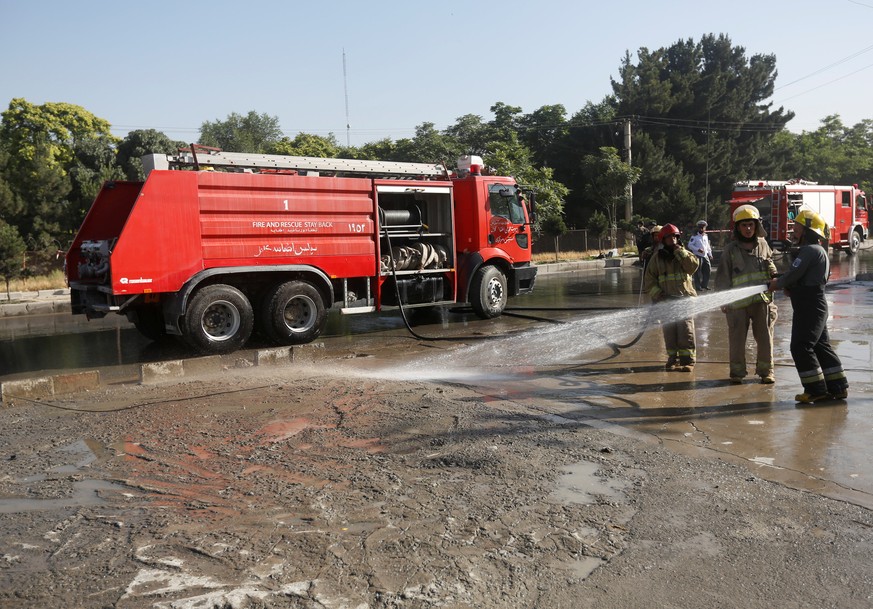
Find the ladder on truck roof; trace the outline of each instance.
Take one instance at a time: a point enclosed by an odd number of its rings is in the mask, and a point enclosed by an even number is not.
[[[226,152],[214,149],[196,147],[193,151],[189,148],[175,155],[154,154],[143,156],[143,162],[146,175],[153,169],[174,169],[182,167],[193,167],[198,170],[201,166],[233,168],[243,171],[248,170],[272,170],[285,171],[292,170],[312,175],[324,172],[336,176],[361,176],[412,179],[431,179],[438,178],[447,179],[449,175],[448,169],[441,164],[372,161],[362,160],[241,153]]]

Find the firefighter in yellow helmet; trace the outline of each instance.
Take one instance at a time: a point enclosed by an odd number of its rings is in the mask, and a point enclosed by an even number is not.
[[[775,383],[773,356],[773,334],[778,312],[771,293],[765,291],[734,302],[722,308],[727,320],[729,349],[729,369],[730,381],[735,384],[742,383],[747,374],[746,348],[749,325],[757,347],[755,373],[765,385]],[[740,205],[733,213],[733,239],[724,248],[715,276],[716,290],[722,290],[767,284],[777,273],[772,250],[766,240],[758,209],[752,205]]]
[[[681,244],[679,228],[672,224],[667,224],[658,232],[658,242],[644,272],[643,288],[656,303],[666,299],[691,297],[697,295],[692,283],[692,276],[699,266],[698,258]],[[694,319],[686,319],[661,325],[668,357],[666,364],[666,371],[692,372],[696,357]]]
[[[825,249],[829,239],[829,228],[818,213],[803,207],[795,218],[793,227],[794,239],[800,248],[789,270],[779,278],[770,281],[770,290],[785,289],[791,299],[793,314],[790,349],[804,391],[794,397],[798,403],[813,403],[830,399],[846,399],[848,395],[848,382],[840,360],[830,344],[827,326],[828,308],[824,290],[830,273],[828,253]]]

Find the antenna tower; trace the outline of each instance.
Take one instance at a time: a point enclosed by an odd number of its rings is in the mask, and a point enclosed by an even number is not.
[[[350,147],[350,130],[349,111],[348,94],[347,83],[347,79],[346,56],[344,48],[343,49],[342,55],[343,61],[343,76],[344,86],[345,108],[347,136],[347,146]]]

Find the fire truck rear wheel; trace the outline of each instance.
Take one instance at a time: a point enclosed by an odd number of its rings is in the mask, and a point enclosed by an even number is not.
[[[501,315],[507,303],[507,280],[503,273],[497,268],[493,266],[483,266],[475,274],[472,281],[469,300],[474,311],[481,319],[490,319]]]
[[[250,302],[242,292],[232,286],[219,284],[202,288],[192,298],[182,324],[186,342],[200,353],[209,355],[230,353],[242,347],[250,336],[253,328],[253,312]]]
[[[276,344],[283,345],[306,344],[318,337],[322,333],[327,321],[327,312],[320,292],[310,283],[300,280],[296,280],[277,285],[269,291],[263,301],[261,315],[261,325],[265,334]]]

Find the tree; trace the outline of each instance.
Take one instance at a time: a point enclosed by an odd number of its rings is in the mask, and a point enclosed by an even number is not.
[[[588,222],[588,229],[598,238],[598,249],[601,249],[603,236],[607,233],[610,227],[610,222],[606,215],[597,209],[591,216]]]
[[[556,223],[559,217],[563,223],[563,214],[564,200],[568,193],[567,187],[554,179],[552,168],[537,168],[530,161],[531,152],[519,142],[517,135],[513,133],[506,142],[493,142],[489,144],[490,151],[482,158],[493,173],[515,177],[522,186],[536,193],[537,220],[534,226],[535,231],[540,231],[542,222]]]
[[[766,152],[775,134],[781,131],[794,114],[781,108],[774,110],[766,100],[772,96],[776,74],[774,55],[754,55],[747,59],[744,48],[733,46],[728,36],[709,34],[696,43],[691,38],[654,51],[642,48],[637,52],[638,62],[634,64],[629,53],[624,58],[617,80],[612,81],[616,115],[635,117],[634,164],[644,169],[643,176],[633,194],[644,200],[657,196],[676,203],[683,212],[693,204],[698,215],[706,209],[712,192],[727,193],[736,179],[754,174],[767,176],[775,169],[774,161]],[[649,209],[649,214],[664,218],[662,210]],[[670,218],[681,223],[689,217]],[[679,171],[672,177],[664,171]]]
[[[536,165],[554,167],[557,154],[555,143],[565,138],[568,131],[565,107],[561,104],[544,106],[531,113],[523,116],[519,119],[520,135],[521,142],[531,150],[533,161]]]
[[[24,267],[23,260],[26,249],[26,245],[16,228],[10,225],[4,221],[0,220],[0,274],[4,279],[6,287],[7,299],[9,298],[10,284],[11,279],[21,276]]]
[[[540,221],[540,227],[542,232],[554,239],[555,262],[559,262],[559,238],[569,231],[562,215],[552,215]]]
[[[300,133],[292,140],[286,137],[281,138],[279,141],[271,145],[268,152],[272,154],[326,158],[335,158],[339,155],[340,147],[334,135],[330,134],[326,137],[304,133]]]
[[[344,150],[342,158],[347,158],[365,160],[383,160],[396,158],[396,144],[389,138],[384,138],[374,142],[367,143],[358,148],[352,147]]]
[[[817,130],[796,135],[790,134],[776,143],[788,149],[784,166],[784,179],[801,178],[816,181],[822,184],[858,184],[869,193],[871,176],[873,172],[873,120],[864,120],[850,128],[845,126],[837,114],[822,118],[821,125]]]
[[[623,209],[629,187],[640,179],[641,169],[636,167],[632,167],[622,161],[617,150],[611,147],[601,147],[599,155],[587,155],[582,159],[583,173],[589,177],[585,189],[585,195],[605,211],[609,227],[612,248],[616,246],[616,232],[619,206]]]
[[[228,152],[266,153],[275,144],[279,141],[282,135],[278,117],[261,114],[251,111],[244,116],[233,112],[223,121],[217,119],[212,122],[207,121],[202,124],[200,130],[200,144],[220,148]]]
[[[34,249],[54,252],[58,242],[65,242],[77,228],[83,212],[90,205],[94,182],[104,177],[113,175],[113,147],[117,140],[110,134],[108,122],[73,104],[51,102],[38,106],[19,98],[11,101],[8,109],[2,113],[0,128],[0,148],[6,156],[2,166],[3,178],[12,193],[13,206],[17,200],[24,206],[7,218]]]
[[[145,177],[141,159],[148,154],[174,154],[188,145],[184,142],[171,140],[163,133],[153,129],[135,130],[128,133],[117,146],[116,163],[129,181],[143,181]]]
[[[467,114],[456,119],[455,124],[446,129],[445,134],[458,142],[464,154],[475,155],[481,156],[487,152],[487,147],[488,143],[491,139],[489,126],[484,123],[481,116],[471,114]]]
[[[397,140],[393,158],[387,160],[428,163],[442,162],[451,166],[462,153],[458,142],[452,137],[436,130],[433,123],[427,122],[416,127],[414,138]]]

